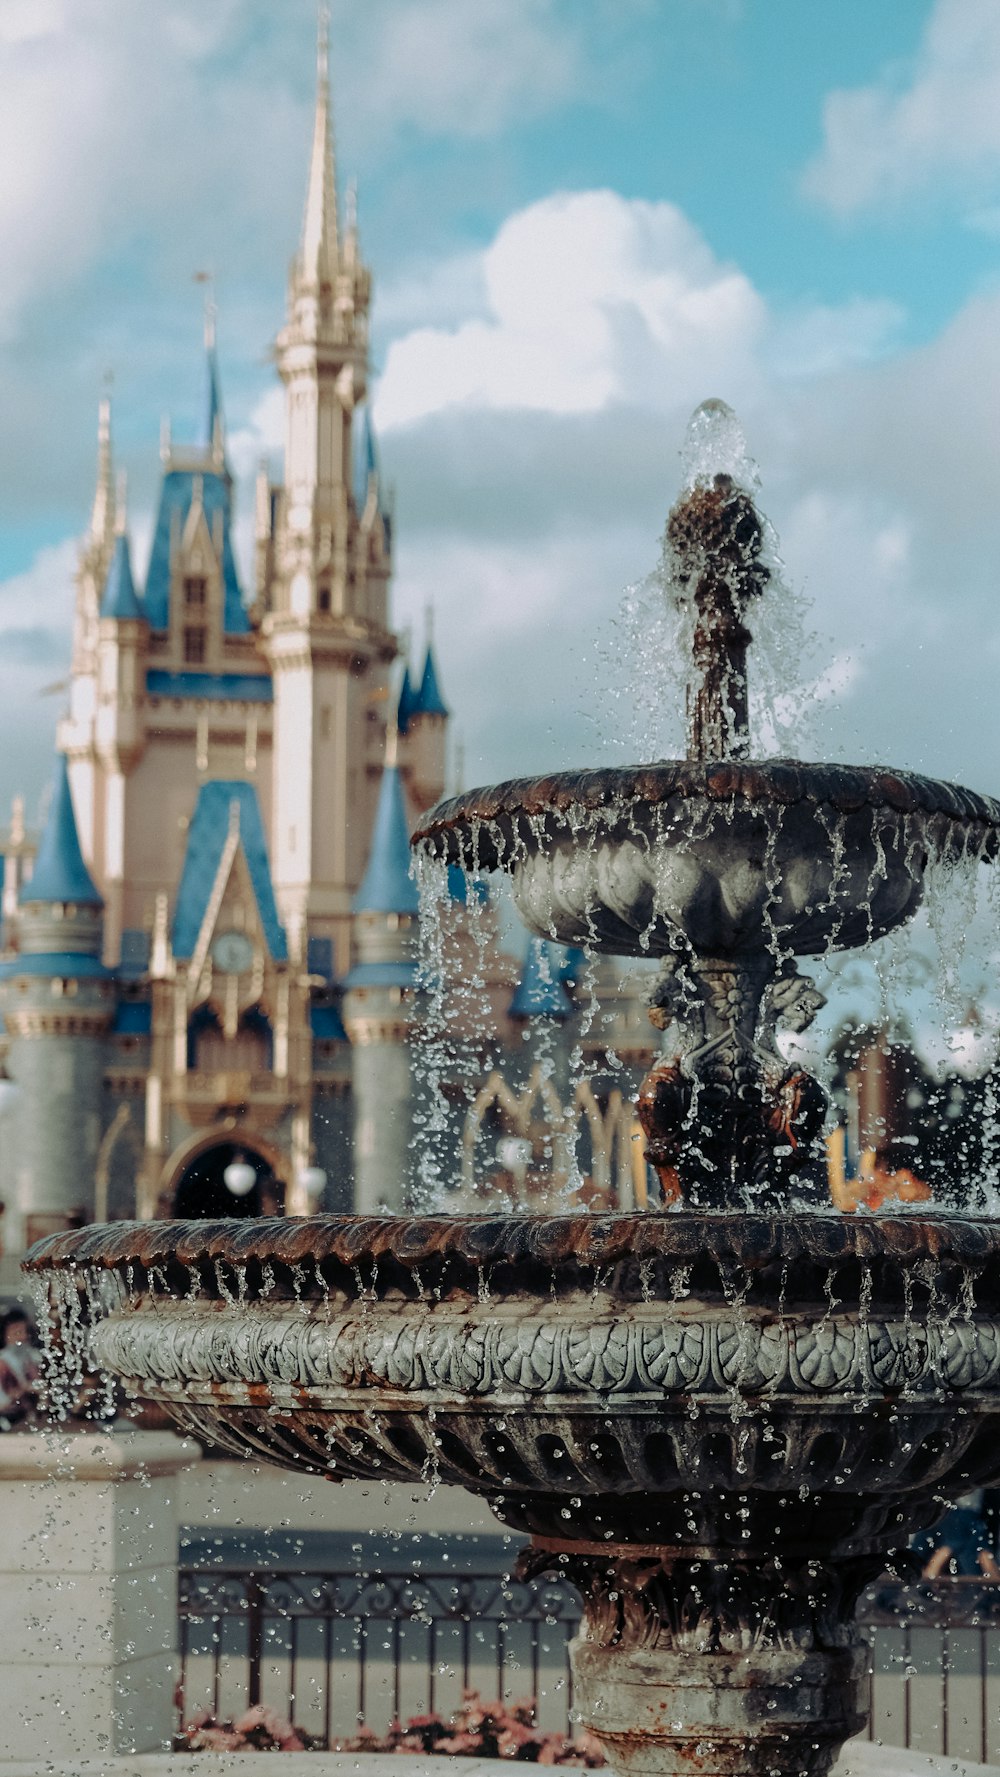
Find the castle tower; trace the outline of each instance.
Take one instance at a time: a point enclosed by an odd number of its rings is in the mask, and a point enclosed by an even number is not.
[[[102,768],[105,902],[104,940],[107,954],[117,960],[120,953],[124,916],[125,874],[125,804],[127,780],[141,758],[145,741],[143,710],[150,627],[134,586],[123,496],[119,500],[114,547],[99,612],[96,650],[98,693],[94,724],[94,749]]]
[[[94,1181],[100,1139],[105,1037],[113,1014],[112,980],[101,960],[103,900],[83,860],[65,757],[60,754],[48,816],[31,877],[22,888],[18,924],[18,953],[0,965],[0,1000],[10,1044],[7,1063],[19,1090],[12,1111],[17,1228],[9,1230],[12,1248],[84,1219],[93,1213]]]
[[[387,594],[392,540],[370,430],[362,458],[364,487],[357,486],[352,441],[355,412],[367,395],[370,274],[361,261],[353,213],[342,233],[338,218],[326,33],[321,29],[315,122],[301,245],[291,270],[286,323],[276,341],[277,369],[286,389],[285,480],[270,511],[263,491],[258,496],[256,547],[258,570],[269,576],[257,590],[263,645],[274,679],[274,769],[271,825],[275,888],[293,959],[305,957],[308,936],[332,939],[339,971],[349,962],[352,900],[364,872],[383,756],[388,669],[397,654],[396,640],[388,628]]]
[[[73,645],[68,711],[61,725],[59,748],[70,756],[79,832],[86,855],[93,859],[98,789],[93,771],[74,768],[74,758],[82,759],[92,735],[98,703],[98,647],[100,606],[114,551],[116,531],[116,493],[114,479],[110,401],[105,396],[99,404],[97,470],[89,527],[81,542],[77,566]]]
[[[446,774],[446,748],[449,711],[441,693],[429,613],[428,636],[423,668],[419,682],[415,687],[407,674],[400,697],[401,713],[404,694],[407,699],[405,714],[405,757],[408,788],[416,811],[422,812],[433,806],[444,793]]]
[[[206,331],[207,397],[203,436],[194,446],[163,440],[163,472],[145,584],[140,592],[126,538],[123,493],[110,493],[110,440],[103,418],[94,514],[83,549],[77,599],[78,646],[73,660],[68,713],[59,725],[58,748],[67,755],[83,853],[105,903],[104,961],[116,967],[122,955],[147,955],[157,896],[172,893],[183,867],[187,826],[201,781],[247,776],[257,784],[263,809],[270,810],[271,683],[243,597],[233,543],[233,485],[227,459],[214,323],[210,314]],[[89,619],[92,583],[104,563],[94,620]]]
[[[409,839],[401,779],[394,757],[384,767],[370,854],[365,875],[354,902],[354,964],[345,980],[344,1023],[353,1048],[355,1212],[362,1214],[402,1208],[412,1143],[412,1052],[410,1040],[415,1020],[415,944],[419,897],[410,869]]]

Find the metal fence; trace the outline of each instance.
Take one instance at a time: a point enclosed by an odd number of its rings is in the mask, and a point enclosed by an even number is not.
[[[180,1574],[181,1688],[185,1720],[200,1706],[225,1720],[256,1701],[271,1705],[328,1746],[355,1733],[362,1722],[379,1733],[393,1720],[456,1709],[464,1689],[477,1689],[484,1699],[535,1697],[541,1726],[565,1730],[571,1723],[572,1692],[567,1648],[581,1614],[578,1596],[566,1583],[510,1579],[510,1547],[462,1549],[455,1537],[416,1564],[397,1548],[396,1572],[361,1556],[332,1570],[269,1572],[257,1567],[187,1565]],[[869,1737],[890,1746],[984,1763],[1000,1763],[1000,1586],[945,1579],[928,1585],[875,1587],[863,1601],[859,1617],[871,1646],[869,1677]]]
[[[862,1602],[860,1617],[871,1647],[868,1738],[893,1746],[987,1764],[1000,1763],[1000,1585],[987,1585],[977,1579],[946,1579],[903,1586],[894,1584],[873,1588]]]
[[[466,1689],[478,1690],[485,1700],[535,1697],[541,1727],[566,1730],[572,1701],[567,1647],[580,1617],[579,1599],[569,1587],[543,1581],[519,1582],[501,1572],[449,1572],[436,1562],[433,1571],[390,1572],[350,1570],[290,1573],[227,1568],[181,1569],[179,1606],[182,1714],[187,1721],[198,1707],[229,1720],[251,1703],[267,1703],[328,1746],[355,1733],[362,1722],[379,1733],[393,1721],[427,1713],[452,1714]]]

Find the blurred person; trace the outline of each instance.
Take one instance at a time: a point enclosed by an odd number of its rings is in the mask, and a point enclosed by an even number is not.
[[[928,1557],[921,1576],[927,1581],[946,1577],[982,1577],[992,1583],[1000,1582],[1000,1568],[991,1549],[988,1528],[982,1514],[982,1490],[961,1497],[934,1529],[916,1538],[913,1545],[915,1551]]]
[[[23,1309],[15,1304],[0,1317],[0,1430],[8,1430],[26,1420],[35,1407],[39,1368],[38,1355],[34,1332],[29,1317]]]

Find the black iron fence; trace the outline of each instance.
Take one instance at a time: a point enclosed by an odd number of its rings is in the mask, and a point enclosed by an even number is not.
[[[509,1576],[510,1555],[502,1550],[474,1571],[455,1537],[414,1571],[383,1571],[374,1564],[311,1572],[269,1572],[221,1566],[181,1568],[179,1609],[182,1712],[186,1721],[201,1707],[221,1719],[232,1718],[253,1702],[269,1704],[327,1746],[355,1734],[362,1723],[380,1733],[394,1720],[456,1710],[466,1689],[478,1690],[485,1700],[536,1698],[541,1727],[566,1731],[572,1703],[568,1647],[580,1616],[579,1599],[570,1587],[540,1580],[524,1583]]]
[[[873,1588],[863,1600],[860,1614],[871,1648],[869,1738],[893,1746],[987,1764],[1000,1763],[1000,1586],[973,1579],[945,1579],[902,1586],[895,1584]]]
[[[329,1746],[354,1734],[362,1723],[380,1733],[394,1720],[455,1710],[465,1689],[476,1689],[486,1699],[536,1698],[541,1727],[564,1730],[571,1724],[572,1696],[567,1647],[579,1621],[580,1602],[572,1587],[552,1581],[521,1582],[510,1578],[511,1549],[490,1539],[432,1539],[434,1552],[417,1562],[396,1544],[392,1559],[376,1564],[367,1545],[355,1542],[353,1558],[317,1571],[267,1571],[259,1567],[187,1565],[180,1574],[180,1659],[184,1717],[206,1707],[218,1718],[234,1717],[251,1703],[265,1702]],[[916,1586],[885,1585],[867,1594],[860,1613],[872,1649],[869,1675],[870,1737],[888,1745],[982,1763],[1000,1763],[1000,1588],[975,1581],[947,1580]]]

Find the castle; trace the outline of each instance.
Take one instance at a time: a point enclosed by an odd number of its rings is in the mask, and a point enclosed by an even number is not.
[[[4,953],[0,973],[6,1066],[16,1089],[0,1130],[0,1184],[9,1250],[84,1218],[400,1208],[412,1139],[417,893],[408,869],[408,830],[444,790],[448,719],[432,643],[412,679],[391,624],[392,519],[367,401],[370,274],[361,257],[355,213],[339,218],[326,46],[322,43],[303,229],[275,355],[285,394],[284,479],[275,484],[263,465],[256,483],[253,598],[242,587],[233,542],[233,496],[214,330],[207,328],[207,406],[203,442],[195,449],[163,439],[159,504],[145,580],[137,585],[123,494],[115,487],[109,403],[100,406],[96,494],[79,561],[68,710],[59,725],[54,789],[37,851],[17,818],[4,848]],[[468,1175],[478,1134],[521,1141],[508,1172],[523,1173],[538,1145],[537,1116],[572,1147],[583,1129],[589,1179],[622,1202],[643,1185],[632,1147],[631,1091],[651,1053],[652,1035],[634,998],[604,977],[601,1016],[585,1041],[599,1078],[559,1092],[530,1039],[534,1028],[557,1033],[564,1054],[576,1013],[561,961],[534,944],[520,978],[495,929],[486,970],[492,1029],[478,1033],[482,1077],[476,1090],[452,1090],[458,1176]],[[467,906],[462,882],[452,884],[456,931]]]

